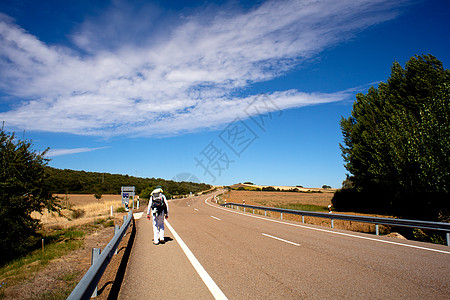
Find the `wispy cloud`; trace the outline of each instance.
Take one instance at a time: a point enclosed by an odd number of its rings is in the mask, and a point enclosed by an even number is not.
[[[72,33],[74,48],[55,45],[47,45],[15,24],[9,17],[0,14],[0,91],[22,100],[7,111],[0,113],[0,120],[5,120],[8,125],[33,130],[104,136],[132,134],[139,135],[174,134],[206,128],[230,122],[246,108],[256,95],[234,96],[253,83],[266,81],[284,74],[299,64],[316,56],[323,50],[351,38],[358,32],[376,24],[395,18],[403,1],[377,0],[356,1],[352,0],[325,0],[321,1],[267,1],[260,6],[245,10],[228,5],[214,13],[208,8],[180,18],[171,17],[171,25],[163,28],[155,25],[162,18],[156,7],[147,6],[136,15],[136,10],[121,2],[97,19],[89,19]],[[343,100],[349,96],[348,90],[334,93],[306,93],[296,90],[268,92],[268,96],[282,109]],[[131,24],[137,29],[127,35],[126,27]]]
[[[110,148],[108,147],[98,147],[96,148],[83,148],[63,149],[50,149],[46,154],[47,157],[54,157],[58,156],[75,154],[79,153],[90,152],[98,150]]]

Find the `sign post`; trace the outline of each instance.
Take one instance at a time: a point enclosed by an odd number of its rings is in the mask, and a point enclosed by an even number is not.
[[[130,198],[133,199],[135,195],[135,186],[122,186],[121,189],[122,205],[125,205],[125,210],[128,211],[129,209],[129,200]]]

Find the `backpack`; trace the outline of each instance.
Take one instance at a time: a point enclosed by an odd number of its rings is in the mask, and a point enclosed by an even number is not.
[[[155,207],[158,215],[162,213],[163,211],[166,215],[167,213],[167,208],[165,204],[164,198],[162,193],[156,193],[152,194],[152,209]]]

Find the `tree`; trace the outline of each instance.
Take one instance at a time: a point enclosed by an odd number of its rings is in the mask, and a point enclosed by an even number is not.
[[[5,133],[3,126],[0,132],[0,185],[1,189],[0,200],[0,264],[4,263],[14,256],[24,253],[35,244],[38,237],[36,231],[39,226],[39,222],[31,217],[31,212],[36,211],[41,212],[45,209],[52,211],[58,211],[60,207],[57,199],[50,194],[47,186],[44,182],[45,175],[45,167],[48,161],[44,156],[46,151],[40,154],[32,150],[32,144],[28,141],[17,140],[14,134]]]
[[[413,56],[406,64],[404,70],[397,61],[392,66],[390,79],[385,83],[380,83],[377,88],[371,87],[366,95],[358,94],[350,117],[341,119],[340,123],[344,139],[344,145],[340,145],[345,162],[346,169],[352,174],[350,188],[346,191],[350,194],[356,208],[394,214],[398,216],[437,220],[449,215],[450,165],[450,70],[444,69],[442,63],[431,55]],[[346,198],[338,194],[340,198],[337,202],[344,204]]]

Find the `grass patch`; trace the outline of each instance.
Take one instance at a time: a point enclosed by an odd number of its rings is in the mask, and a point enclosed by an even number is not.
[[[49,234],[44,236],[44,251],[41,249],[34,250],[27,255],[16,259],[6,264],[0,268],[0,280],[2,281],[8,282],[8,285],[14,285],[27,278],[31,275],[45,268],[51,260],[55,259],[67,254],[72,251],[80,248],[84,243],[83,238],[86,232],[72,228],[64,230],[57,230]]]
[[[17,284],[21,281],[31,277],[37,272],[43,269],[48,265],[50,261],[61,257],[69,253],[82,247],[84,243],[84,236],[99,228],[113,226],[115,221],[109,218],[107,219],[100,219],[92,223],[64,229],[59,228],[50,232],[39,232],[44,238],[44,251],[40,248],[33,251],[27,255],[13,260],[0,267],[0,282],[7,282],[7,286],[12,286]],[[45,299],[54,299],[52,294],[48,294]],[[2,292],[0,288],[0,300]]]
[[[277,205],[274,207],[279,208],[288,209],[306,211],[327,212],[328,212],[328,208],[324,206],[312,205],[308,204],[292,203],[288,203],[284,204]]]
[[[116,210],[117,213],[122,213],[126,212],[126,211],[124,207],[118,207]]]
[[[94,221],[94,225],[102,225],[104,227],[110,227],[114,226],[114,220],[110,218],[106,219],[100,218],[102,219],[98,219]]]
[[[84,243],[82,239],[71,237],[69,237],[75,233],[71,232],[66,237],[66,233],[59,235],[58,242],[54,242],[49,244],[44,247],[44,251],[41,249],[35,250],[26,256],[13,260],[0,268],[0,280],[2,281],[8,282],[8,285],[14,285],[34,274],[47,266],[49,262],[81,247]],[[54,234],[52,238],[57,239]],[[80,235],[77,232],[74,236]]]

